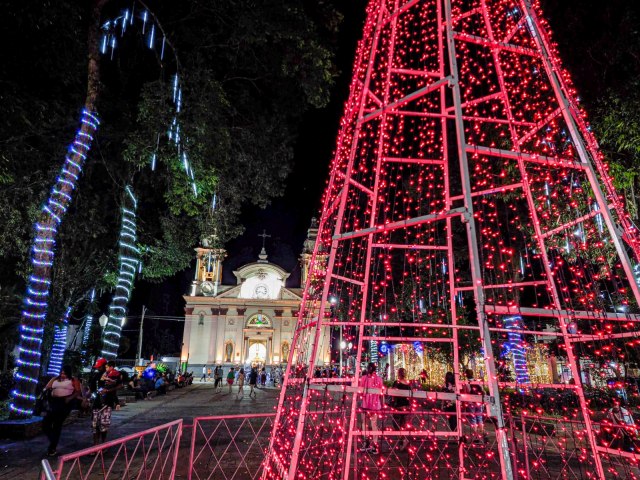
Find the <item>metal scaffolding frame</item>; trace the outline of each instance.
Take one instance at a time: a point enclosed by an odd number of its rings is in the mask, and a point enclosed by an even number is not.
[[[582,386],[580,359],[595,354],[600,346],[637,337],[640,294],[631,258],[639,259],[638,235],[618,198],[537,10],[528,0],[370,0],[363,38],[357,50],[350,96],[346,104],[314,252],[262,478],[495,478],[516,479],[531,469],[526,421],[524,414],[513,415],[508,399],[500,397],[504,387],[530,388],[498,377],[500,347],[510,333],[525,339],[554,338],[564,350],[573,383],[549,382],[543,387],[574,392],[578,402],[565,418],[572,426],[572,444],[581,457],[567,456],[558,444],[544,472],[570,472],[577,478],[603,478],[622,467],[611,458],[631,455],[599,445],[593,412]],[[393,398],[408,395],[398,388],[368,389],[362,386],[361,365],[373,359],[379,342],[414,344],[444,352],[456,379],[454,392],[413,391],[405,423],[392,424],[393,412],[385,408],[371,425],[361,426],[360,398],[371,393]],[[471,343],[484,360],[480,382],[485,394],[471,393],[461,371]],[[480,445],[472,441],[469,405],[481,405],[488,432]],[[337,376],[317,377],[316,368],[326,352],[339,363]],[[343,331],[353,345],[354,369],[342,365]],[[378,441],[381,452],[363,451],[359,446],[369,436]],[[396,449],[400,438],[410,439],[408,454]],[[505,327],[504,317],[516,315],[522,323]],[[328,329],[333,342],[326,346],[321,340]],[[455,412],[445,413],[442,403],[455,404]],[[455,413],[456,429],[449,429],[447,419]],[[609,311],[599,297],[612,298]],[[591,287],[601,295],[584,293]]]

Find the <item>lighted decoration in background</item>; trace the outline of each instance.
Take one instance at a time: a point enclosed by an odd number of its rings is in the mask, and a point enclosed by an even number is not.
[[[139,256],[140,252],[135,243],[137,239],[136,215],[137,201],[130,186],[126,186],[122,210],[122,221],[119,239],[119,273],[114,295],[109,308],[108,322],[104,329],[102,356],[108,360],[116,359],[120,343],[121,332],[125,321],[128,309],[128,304],[140,264]]]
[[[370,357],[370,362],[377,364],[378,364],[378,341],[374,340],[371,340],[370,343],[369,351]]]
[[[85,363],[89,363],[89,359],[86,358],[86,350],[88,346],[91,336],[91,332],[93,327],[94,316],[92,311],[95,306],[95,302],[96,294],[95,289],[92,289],[89,295],[89,303],[88,310],[85,316],[84,322],[84,326],[82,342],[81,353],[84,359]]]
[[[531,384],[528,368],[527,359],[527,351],[524,340],[519,332],[523,329],[522,320],[522,316],[511,316],[504,319],[504,325],[506,329],[510,330],[507,335],[509,340],[503,344],[503,355],[507,355],[511,354],[514,366],[514,371],[517,384]]]
[[[163,363],[157,363],[156,366],[156,370],[160,373],[166,373],[169,369],[167,365]]]
[[[17,368],[15,375],[16,387],[11,393],[11,402],[9,406],[12,416],[21,417],[31,417],[36,400],[35,393],[40,373],[41,361],[41,348],[51,283],[51,274],[55,253],[54,249],[58,226],[61,222],[72,199],[73,192],[90,149],[94,134],[100,122],[95,113],[83,110],[80,121],[80,127],[76,134],[73,142],[68,148],[66,157],[55,183],[35,225],[35,230],[31,256],[32,271],[28,278],[27,287],[19,330],[20,336],[18,349]]]
[[[628,356],[640,332],[640,293],[628,252],[639,261],[638,233],[621,206],[592,135],[588,131],[569,78],[563,70],[536,10],[540,2],[527,0],[431,0],[394,2],[370,0],[328,183],[318,233],[266,460],[263,478],[396,478],[410,471],[411,479],[452,478],[604,478],[627,461],[610,468],[612,454],[599,448],[591,401],[587,401],[578,372],[580,359],[597,356],[619,362]],[[438,356],[438,376],[449,360],[458,386],[456,393],[438,392],[438,398],[466,410],[467,402],[483,403],[489,442],[464,442],[472,432],[466,415],[450,430],[443,418],[422,408],[425,392],[418,391],[410,427],[379,435],[380,455],[368,454],[365,443],[371,432],[360,429],[360,369],[336,379],[316,379],[311,374],[321,360],[317,349],[326,330],[343,327],[355,346],[355,365],[366,361],[372,340],[406,344],[400,351],[403,365],[418,366],[420,356],[412,346],[417,341],[423,345],[422,357]],[[549,386],[554,399],[570,391],[575,401],[563,404],[556,438],[544,438],[540,452],[526,457],[508,433],[513,395],[505,398],[498,382],[498,349],[509,333],[555,341],[576,384],[569,387],[558,381]],[[474,399],[458,395],[466,367],[472,369],[487,395]],[[399,435],[411,438],[408,460],[395,452]],[[340,299],[342,319],[327,314],[329,294]],[[505,328],[504,317],[520,316],[527,328]],[[531,422],[540,422],[545,411],[531,411]],[[415,436],[417,427],[429,435]]]
[[[160,62],[164,62],[166,53],[170,52],[174,58],[175,65],[177,70],[178,62],[176,53],[154,16],[143,7],[142,11],[138,12],[135,7],[138,2],[134,2],[133,8],[124,10],[120,16],[104,22],[102,28],[103,32],[100,47],[101,53],[113,59],[118,43],[118,38],[122,38],[130,27],[138,27],[145,40],[145,45],[156,53]],[[193,168],[190,161],[188,152],[185,146],[185,137],[180,122],[179,115],[182,109],[183,95],[178,72],[172,76],[171,87],[171,96],[174,108],[174,113],[171,123],[167,126],[166,137],[174,146],[176,150],[177,160],[182,166],[184,172],[191,186],[194,196],[198,196],[198,191]],[[152,172],[156,167],[158,156],[158,150],[161,140],[166,135],[158,133],[156,137],[156,147],[150,158],[150,165]],[[162,33],[162,40],[158,42],[158,32]]]
[[[61,369],[65,351],[66,350],[69,318],[71,308],[69,307],[65,313],[61,325],[54,325],[54,337],[46,375],[55,376],[59,376]]]

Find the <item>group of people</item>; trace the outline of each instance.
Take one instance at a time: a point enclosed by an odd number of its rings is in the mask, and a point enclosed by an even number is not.
[[[280,367],[272,367],[268,372],[265,366],[260,369],[257,367],[246,368],[240,367],[231,367],[225,376],[225,374],[222,366],[216,366],[212,372],[210,367],[204,365],[202,371],[201,382],[206,382],[210,379],[213,379],[216,392],[222,391],[222,382],[225,378],[229,394],[231,394],[234,385],[238,386],[237,398],[243,398],[245,384],[249,384],[249,397],[256,397],[255,388],[260,387],[264,388],[270,385],[276,387],[281,384],[282,376],[282,371]]]
[[[168,385],[179,387],[190,385],[193,380],[192,374],[187,372],[159,372],[154,370],[152,375],[135,375],[128,379],[125,374],[118,370],[114,361],[98,358],[94,364],[88,379],[83,382],[78,376],[74,376],[70,365],[63,366],[59,375],[52,378],[43,389],[42,398],[44,416],[43,421],[43,430],[49,439],[48,456],[57,456],[57,449],[64,421],[73,409],[91,414],[91,426],[93,437],[93,444],[97,445],[105,441],[111,422],[112,411],[121,407],[117,392],[127,389],[135,394],[136,398],[149,398],[154,392],[158,394],[166,393]]]
[[[57,455],[57,447],[61,434],[63,423],[73,409],[86,410],[91,409],[93,441],[94,445],[104,442],[111,422],[111,412],[118,404],[117,390],[122,387],[122,374],[115,367],[115,362],[98,359],[94,365],[91,374],[87,383],[83,385],[79,377],[73,375],[71,367],[67,365],[62,367],[60,374],[49,381],[44,388],[43,395],[47,404],[44,410],[43,429],[49,440],[48,455],[53,456]]]
[[[134,393],[136,399],[151,399],[155,395],[162,395],[167,393],[167,389],[171,386],[177,388],[181,388],[192,384],[194,375],[190,372],[184,372],[178,371],[174,374],[172,371],[160,372],[156,370],[152,370],[149,374],[134,374],[129,381],[127,386],[127,390]]]
[[[360,398],[360,406],[362,413],[362,429],[372,434],[364,439],[359,451],[375,454],[379,453],[379,420],[382,416],[384,406],[383,393],[383,381],[377,372],[377,367],[376,363],[370,363],[360,378],[359,385],[362,391]],[[488,439],[484,429],[484,402],[469,401],[464,403],[462,407],[462,414],[471,428],[471,439],[473,443],[486,443]],[[392,410],[391,418],[394,427],[397,431],[411,429],[411,393],[397,393],[390,397],[389,405]],[[473,371],[468,368],[465,372],[465,381],[461,387],[460,393],[474,395],[483,395],[483,388],[475,381]],[[449,428],[453,431],[457,430],[458,422],[456,400],[445,400],[442,404],[442,412],[446,415]],[[397,390],[411,392],[414,386],[412,382],[408,379],[406,369],[399,368],[394,382],[391,388]],[[456,394],[456,382],[453,372],[446,372],[443,392]],[[399,451],[405,450],[409,443],[407,436],[401,436],[396,446]]]

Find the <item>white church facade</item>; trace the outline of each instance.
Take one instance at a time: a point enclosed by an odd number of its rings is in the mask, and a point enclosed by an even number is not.
[[[265,366],[286,364],[289,355],[302,298],[302,293],[317,232],[315,221],[309,230],[300,259],[302,272],[301,285],[296,287],[286,286],[290,274],[276,264],[269,262],[264,246],[257,261],[245,265],[233,272],[237,283],[230,285],[221,284],[225,251],[205,245],[196,249],[197,255],[196,274],[189,294],[185,296],[185,321],[181,359],[188,369],[199,375],[202,366],[220,365],[224,366],[257,365]],[[323,333],[319,353],[321,364],[330,360],[330,339],[327,331]]]

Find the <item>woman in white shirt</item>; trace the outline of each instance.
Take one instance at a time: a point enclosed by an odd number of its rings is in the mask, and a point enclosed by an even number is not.
[[[58,455],[56,449],[61,433],[62,426],[71,409],[71,401],[76,397],[79,392],[75,391],[72,374],[72,370],[70,366],[64,366],[60,374],[50,380],[44,389],[50,391],[49,409],[43,421],[43,430],[46,434],[50,442],[47,455],[52,456]]]

